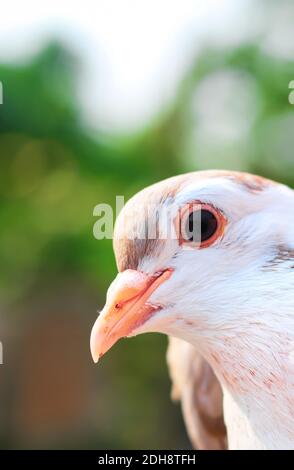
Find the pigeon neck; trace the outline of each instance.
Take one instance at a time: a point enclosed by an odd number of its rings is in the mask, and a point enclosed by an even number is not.
[[[224,407],[225,419],[228,430],[230,448],[294,448],[294,375],[293,336],[286,332],[270,331],[270,336],[265,333],[255,337],[254,341],[248,342],[248,334],[226,335],[213,341],[213,346],[209,344],[203,353],[211,365],[219,379],[224,393]]]

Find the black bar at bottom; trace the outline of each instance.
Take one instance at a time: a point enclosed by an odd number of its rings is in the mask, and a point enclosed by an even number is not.
[[[51,465],[71,465],[76,464],[81,465],[90,464],[97,467],[104,465],[111,467],[117,466],[121,468],[130,469],[143,466],[167,466],[171,465],[184,466],[204,465],[213,463],[218,464],[236,463],[241,462],[246,465],[252,462],[256,463],[259,461],[264,465],[268,462],[271,464],[280,464],[292,459],[292,453],[285,451],[183,451],[152,450],[132,451],[119,450],[113,451],[99,450],[95,451],[47,450],[39,450],[35,451],[31,450],[6,450],[0,451],[0,465],[4,463],[12,464],[34,464],[50,466]]]

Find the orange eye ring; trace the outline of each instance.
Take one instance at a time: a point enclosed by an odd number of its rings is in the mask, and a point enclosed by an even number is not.
[[[223,236],[227,220],[221,211],[210,204],[199,201],[194,201],[187,204],[179,210],[176,222],[176,230],[178,239],[180,244],[202,249],[211,246],[215,241]],[[201,229],[197,241],[188,237],[186,229],[188,223],[190,225],[190,216],[196,214],[200,223]],[[203,220],[204,218],[204,228],[206,228],[206,233],[203,234],[202,228]]]

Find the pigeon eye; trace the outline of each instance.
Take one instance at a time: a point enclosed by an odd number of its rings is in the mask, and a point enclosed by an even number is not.
[[[223,233],[226,222],[224,215],[220,211],[209,204],[205,204],[200,202],[194,202],[188,204],[180,210],[179,219],[179,238],[180,244],[188,244],[196,247],[203,248],[207,247],[213,244]]]
[[[186,230],[189,235],[189,241],[197,241],[198,231],[200,232],[199,235],[201,243],[208,240],[213,236],[217,229],[218,224],[216,216],[210,211],[203,208],[202,210],[190,213],[186,223],[187,225]],[[199,215],[200,211],[200,227],[198,228],[197,226]]]

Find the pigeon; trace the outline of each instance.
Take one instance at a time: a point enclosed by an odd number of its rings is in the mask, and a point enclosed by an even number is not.
[[[221,402],[229,449],[294,449],[294,192],[289,187],[259,176],[240,172],[211,170],[178,175],[145,188],[128,201],[116,220],[113,239],[118,275],[108,289],[105,306],[98,317],[91,332],[90,347],[95,362],[121,338],[149,332],[159,332],[183,343],[179,348],[182,360],[173,366],[183,376],[180,388],[181,397],[190,392],[184,389],[194,382],[198,412],[194,413],[195,425],[199,427],[201,449],[205,446],[205,433],[209,427],[202,427],[204,395],[210,396],[206,404],[206,419],[217,410]],[[222,413],[218,412],[218,420],[210,419],[210,430],[216,437],[221,425]],[[221,387],[214,395],[201,374],[211,374],[210,379]],[[182,346],[189,342],[188,354],[190,363],[188,370]],[[201,363],[198,367],[190,367],[194,350]],[[187,406],[184,412],[189,421],[193,420],[193,411]]]

